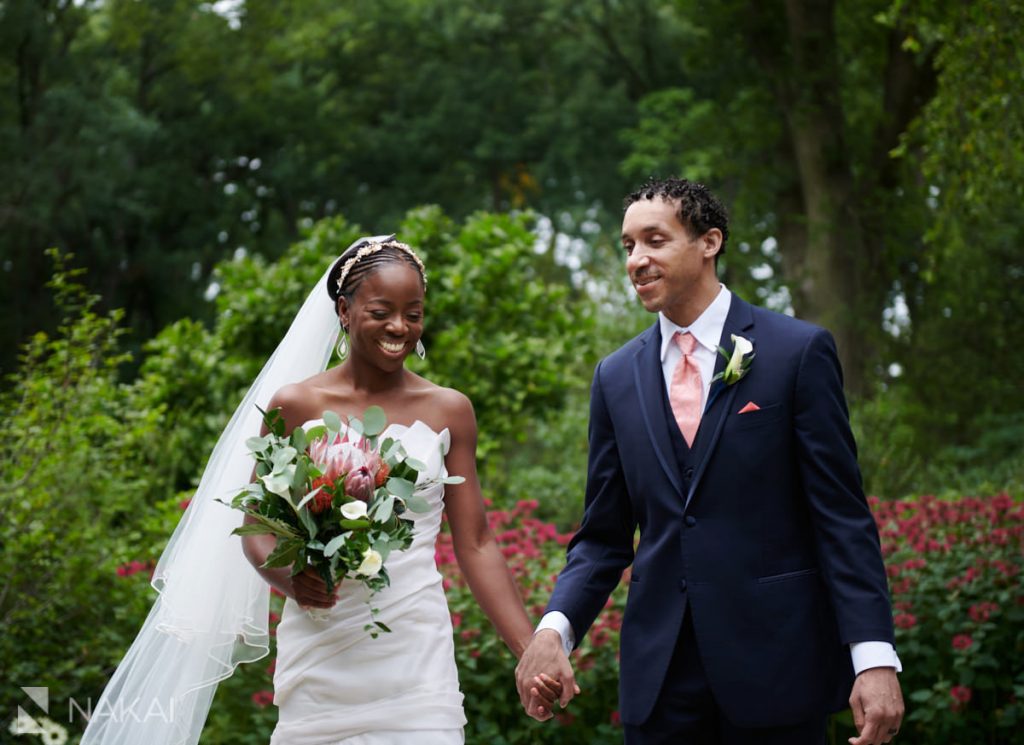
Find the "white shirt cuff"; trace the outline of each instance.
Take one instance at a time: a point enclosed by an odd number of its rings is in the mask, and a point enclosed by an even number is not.
[[[560,636],[562,641],[563,649],[568,658],[575,646],[575,638],[573,630],[567,617],[559,611],[553,611],[545,614],[537,626],[535,633],[545,629],[551,629],[556,631]]]
[[[878,667],[887,667],[894,668],[897,673],[902,672],[902,665],[892,644],[878,641],[864,641],[866,642],[853,643],[849,645],[855,674],[858,675],[865,670]]]

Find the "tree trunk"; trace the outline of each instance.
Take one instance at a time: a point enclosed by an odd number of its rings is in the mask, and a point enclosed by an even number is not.
[[[789,278],[798,288],[794,298],[800,315],[829,329],[834,335],[844,370],[847,390],[854,395],[865,394],[867,374],[872,364],[868,328],[877,322],[880,309],[865,303],[865,243],[849,156],[844,140],[844,117],[839,98],[840,80],[834,24],[834,2],[830,0],[786,0],[785,4],[790,60],[788,80],[777,87],[799,178],[807,236],[795,275]]]

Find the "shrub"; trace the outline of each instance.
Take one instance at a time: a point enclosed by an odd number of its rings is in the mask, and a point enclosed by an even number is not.
[[[619,632],[625,600],[625,584],[620,585],[571,660],[582,692],[565,710],[556,713],[556,721],[540,723],[528,718],[521,707],[514,681],[515,659],[501,641],[473,597],[456,565],[450,535],[442,532],[437,545],[437,563],[442,571],[456,636],[456,655],[468,722],[466,731],[467,743],[488,743],[500,745],[555,743],[589,745],[621,742],[617,698]],[[524,499],[510,510],[493,510],[487,515],[533,622],[538,622],[564,561],[564,549],[571,535],[559,533],[553,524],[533,518],[538,502]]]
[[[118,382],[118,369],[127,359],[117,346],[123,332],[121,312],[97,313],[98,298],[85,292],[78,282],[81,272],[66,268],[67,258],[51,252],[57,270],[50,284],[62,319],[54,335],[38,333],[23,347],[19,374],[0,395],[0,482],[0,679],[7,683],[0,694],[0,710],[13,715],[18,705],[33,710],[18,687],[48,687],[55,719],[63,719],[72,698],[85,708],[90,698],[95,701],[113,664],[121,657],[150,604],[128,577],[147,576],[157,536],[165,532],[171,493],[151,464],[159,461],[160,412],[140,405],[137,389]]]
[[[900,677],[908,710],[900,742],[939,743],[1009,743],[1018,737],[1017,730],[1024,721],[1024,589],[1019,585],[1024,562],[1024,505],[1004,493],[986,499],[972,496],[942,499],[930,495],[889,502],[872,499],[891,584],[897,647],[905,670]]]

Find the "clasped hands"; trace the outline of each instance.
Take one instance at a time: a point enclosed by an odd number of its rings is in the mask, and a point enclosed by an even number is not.
[[[543,629],[535,634],[520,659],[515,671],[517,688],[523,707],[528,715],[539,721],[545,721],[553,717],[553,708],[556,700],[563,709],[574,696],[580,693],[572,668],[562,647],[561,637],[553,629]]]

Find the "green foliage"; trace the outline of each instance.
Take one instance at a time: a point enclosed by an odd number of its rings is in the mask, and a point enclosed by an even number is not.
[[[946,494],[961,493],[988,493],[1007,488],[1012,494],[1024,490],[1024,457],[1019,446],[1024,433],[1024,427],[1018,414],[1014,412],[979,416],[963,424],[981,431],[970,444],[958,445],[952,436],[940,441],[925,425],[937,412],[922,411],[914,392],[900,385],[869,400],[856,402],[851,408],[851,420],[859,448],[858,458],[864,478],[866,492],[887,499],[936,491]]]
[[[961,5],[954,19],[943,18],[933,29],[947,41],[938,56],[938,92],[899,152],[906,157],[919,149],[925,185],[916,196],[928,209],[927,250],[914,264],[917,274],[904,281],[913,321],[907,346],[900,356],[906,374],[899,383],[912,391],[908,422],[919,431],[919,453],[947,449],[957,466],[991,467],[1020,453],[1020,415],[1024,408],[1024,389],[1018,384],[1024,373],[1024,359],[1019,344],[1018,320],[1024,312],[1024,254],[1021,250],[1024,200],[1024,104],[1012,92],[1024,85],[1024,53],[1018,38],[1024,15],[1020,5],[994,0]]]
[[[141,622],[151,598],[129,576],[147,575],[177,512],[166,482],[148,465],[160,459],[160,411],[145,406],[135,388],[117,382],[118,368],[126,359],[117,346],[122,332],[120,312],[97,313],[97,299],[79,285],[81,271],[67,269],[67,257],[51,252],[57,270],[50,284],[61,319],[53,337],[39,333],[23,348],[20,373],[0,397],[0,468],[3,484],[0,500],[0,676],[11,684],[0,693],[3,711],[14,712],[19,686],[49,686],[55,700],[95,698]]]
[[[531,215],[478,213],[468,218],[460,230],[452,230],[439,211],[427,209],[412,213],[400,232],[412,245],[425,246],[430,283],[427,296],[427,320],[424,342],[429,350],[423,373],[434,382],[458,389],[470,397],[476,409],[480,434],[478,454],[482,461],[504,441],[522,442],[533,436],[534,422],[543,421],[563,407],[567,392],[584,383],[596,356],[596,344],[592,337],[593,323],[565,271],[553,263],[551,256],[536,254]]]

